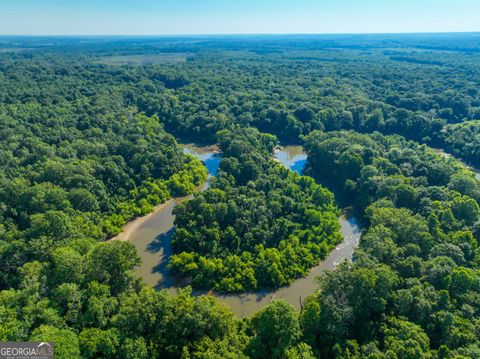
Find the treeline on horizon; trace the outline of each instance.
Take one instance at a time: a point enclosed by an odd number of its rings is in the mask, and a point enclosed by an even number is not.
[[[445,35],[437,37],[419,36],[368,37],[199,39],[196,43],[179,39],[79,40],[73,39],[0,39],[0,244],[0,341],[31,340],[54,341],[58,358],[439,358],[480,358],[479,181],[459,161],[436,154],[429,146],[436,146],[478,165],[480,149],[480,105],[478,55],[474,35]],[[219,174],[210,189],[176,208],[178,229],[172,243],[175,253],[169,268],[174,274],[191,279],[194,287],[230,292],[280,287],[305,274],[340,241],[336,207],[332,191],[346,198],[367,223],[353,262],[346,262],[319,278],[319,290],[306,301],[300,314],[284,301],[275,301],[249,318],[240,320],[211,296],[193,297],[187,287],[176,296],[150,288],[132,274],[141,259],[129,242],[101,242],[119,232],[124,223],[172,197],[192,193],[208,174],[199,161],[182,153],[173,136],[219,143],[224,153]],[[310,156],[305,177],[294,174],[272,161],[271,152],[277,141],[302,143]],[[108,65],[109,57],[126,57],[124,66]],[[164,58],[164,52],[182,55]]]
[[[195,138],[213,142],[217,131],[238,124],[256,127],[263,132],[275,134],[280,140],[293,140],[314,130],[353,129],[360,132],[379,131],[386,134],[400,134],[408,138],[454,151],[466,160],[478,163],[478,122],[474,120],[468,133],[451,125],[480,118],[478,53],[472,50],[479,47],[475,34],[426,34],[389,36],[373,35],[258,37],[202,37],[195,39],[150,38],[146,39],[72,38],[4,38],[0,43],[4,48],[2,67],[7,80],[11,71],[22,78],[21,62],[35,63],[38,70],[27,81],[54,81],[42,77],[42,71],[66,71],[67,78],[81,78],[81,82],[94,81],[110,88],[97,94],[114,96],[117,107],[129,108],[149,115],[158,115],[168,131],[177,136]],[[74,99],[84,96],[79,87],[67,82],[52,84],[61,97],[62,91]],[[32,83],[23,94],[25,101],[43,86]],[[131,55],[150,59],[145,66],[130,59]],[[120,64],[123,56],[125,66],[107,66],[109,58],[115,58],[115,64]],[[2,94],[5,104],[15,100],[7,92]],[[172,54],[180,57],[171,59]]]

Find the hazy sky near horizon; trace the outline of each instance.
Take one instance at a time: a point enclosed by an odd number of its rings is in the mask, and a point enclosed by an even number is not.
[[[0,34],[67,34],[130,34],[134,35],[151,34],[194,34],[283,33],[359,33],[480,31],[480,0],[0,0]]]

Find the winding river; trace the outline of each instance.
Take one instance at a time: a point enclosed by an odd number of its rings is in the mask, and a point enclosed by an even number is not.
[[[136,248],[142,260],[142,264],[135,269],[135,274],[143,278],[144,282],[152,286],[157,289],[167,289],[174,294],[176,290],[173,280],[169,275],[167,267],[169,259],[172,254],[171,240],[174,230],[174,216],[172,212],[175,205],[184,201],[191,199],[193,195],[173,199],[158,207],[153,213],[135,220],[126,226],[134,226],[133,230],[126,230],[116,237],[117,239],[130,241]],[[215,146],[202,147],[198,147],[192,144],[182,145],[184,152],[197,156],[205,165],[209,173],[209,177],[216,176],[221,159],[221,155]],[[208,188],[208,180],[198,189],[202,191]],[[121,236],[126,232],[128,236]],[[136,220],[140,222],[135,226]]]
[[[151,214],[136,220],[126,226],[132,226],[116,238],[133,243],[142,259],[142,264],[134,270],[146,283],[157,289],[166,289],[172,293],[176,292],[175,284],[168,273],[167,264],[172,253],[171,240],[174,230],[174,218],[172,211],[176,204],[189,199],[190,196],[172,200],[160,206]],[[228,304],[234,313],[240,317],[246,317],[271,302],[272,299],[284,299],[300,310],[301,301],[316,290],[317,286],[315,278],[327,269],[333,269],[343,260],[351,258],[360,238],[361,232],[355,218],[348,218],[342,217],[339,219],[344,237],[344,241],[336,247],[324,261],[310,271],[308,275],[295,281],[289,286],[281,288],[275,291],[262,291],[251,293],[224,295],[215,295],[218,299]],[[275,159],[294,171],[301,173],[308,157],[300,146],[286,146],[275,150]],[[206,147],[199,147],[192,145],[182,145],[184,152],[195,155],[204,162],[211,176],[215,176],[222,156],[214,146]],[[200,190],[208,188],[208,182]]]

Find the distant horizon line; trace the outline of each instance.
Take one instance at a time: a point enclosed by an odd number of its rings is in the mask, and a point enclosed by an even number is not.
[[[417,31],[395,32],[327,32],[311,33],[307,32],[277,33],[198,33],[179,33],[139,34],[130,34],[114,33],[110,34],[106,33],[90,34],[59,34],[44,34],[40,33],[36,34],[0,34],[0,37],[166,37],[171,36],[175,37],[198,36],[295,36],[299,35],[310,36],[345,35],[424,35],[447,34],[480,34],[480,30],[476,30],[474,31]]]

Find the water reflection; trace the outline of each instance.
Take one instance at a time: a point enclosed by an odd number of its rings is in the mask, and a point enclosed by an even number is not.
[[[140,277],[148,284],[157,289],[171,288],[173,292],[174,282],[169,275],[167,267],[169,259],[172,254],[171,239],[174,232],[174,217],[172,213],[174,207],[177,201],[171,201],[160,211],[154,214],[147,220],[134,232],[130,236],[128,240],[135,246],[142,260],[141,265],[135,268],[135,274]]]
[[[168,274],[168,265],[169,259],[173,253],[171,242],[174,232],[174,227],[172,226],[171,228],[155,237],[155,239],[147,245],[147,250],[151,253],[160,253],[164,259],[157,264],[152,268],[152,274],[158,273],[160,277],[155,286],[156,289],[169,288],[173,287],[174,283],[172,279]]]
[[[340,217],[341,231],[345,239],[319,265],[312,269],[308,275],[293,282],[290,286],[281,288],[275,291],[262,290],[258,292],[227,295],[217,295],[218,299],[228,304],[234,313],[240,317],[245,317],[260,309],[275,299],[284,299],[299,310],[303,300],[318,289],[316,278],[326,270],[332,270],[344,260],[351,259],[360,239],[361,231],[355,217]],[[172,293],[176,292],[175,283],[169,275],[167,267],[169,259],[172,254],[171,241],[174,231],[174,217],[172,212],[175,205],[192,197],[188,196],[170,201],[159,211],[150,215],[128,238],[130,242],[134,244],[143,262],[135,271],[137,275],[143,278],[146,283],[157,289],[166,289]],[[275,158],[284,165],[294,171],[301,174],[307,160],[307,155],[301,146],[286,146],[276,150]],[[194,155],[204,162],[211,176],[216,176],[221,159],[221,154],[216,146],[200,147],[191,144],[183,146],[183,151]],[[204,191],[208,186],[208,182],[200,188]],[[196,292],[197,296],[204,293]]]
[[[307,161],[307,155],[304,150],[302,146],[285,146],[276,149],[274,153],[274,157],[277,161],[281,162],[284,166],[301,175]]]
[[[156,289],[167,289],[172,293],[176,292],[174,280],[170,276],[167,266],[170,258],[173,253],[171,245],[171,240],[174,233],[174,219],[173,210],[176,204],[191,199],[192,195],[177,198],[167,203],[158,211],[149,215],[135,231],[127,238],[136,248],[142,260],[141,265],[135,268],[136,275],[143,278],[144,282],[150,285]],[[181,145],[183,151],[193,155],[202,160],[207,168],[210,177],[217,174],[222,155],[216,146],[200,147],[190,144],[187,145]],[[208,181],[200,186],[199,190],[204,190],[208,188]]]
[[[210,176],[216,176],[218,172],[219,167],[222,157],[221,153],[217,146],[213,145],[212,146],[200,147],[193,144],[182,144],[183,152],[193,155],[202,161],[206,167]]]

